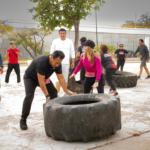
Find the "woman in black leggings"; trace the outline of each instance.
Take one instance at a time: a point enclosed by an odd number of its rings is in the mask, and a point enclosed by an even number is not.
[[[108,49],[106,45],[102,45],[100,46],[101,56],[101,61],[102,65],[106,71],[106,80],[110,88],[109,94],[110,93],[114,93],[114,96],[119,97],[118,92],[117,93],[116,88],[112,80],[113,80],[113,76],[117,69],[117,67],[113,61],[111,55],[108,51]]]

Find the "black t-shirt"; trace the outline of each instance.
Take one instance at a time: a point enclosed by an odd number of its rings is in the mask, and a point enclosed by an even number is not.
[[[102,65],[105,69],[112,68],[117,68],[117,67],[113,61],[110,53],[101,53],[101,61]]]
[[[124,59],[126,55],[128,52],[128,51],[123,49],[121,50],[122,49],[117,49],[115,52],[116,55],[117,53],[117,58],[120,59]]]
[[[62,66],[60,65],[59,67],[53,68],[49,63],[49,55],[45,55],[37,57],[32,61],[32,62],[25,72],[25,74],[26,76],[31,78],[37,81],[38,82],[37,72],[38,73],[41,75],[45,76],[45,79],[48,79],[55,71],[57,75],[58,74],[62,74]]]
[[[78,47],[78,52],[80,52],[80,55],[85,52],[84,51],[84,50],[82,45]]]

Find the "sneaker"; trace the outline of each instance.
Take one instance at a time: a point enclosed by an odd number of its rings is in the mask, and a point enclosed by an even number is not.
[[[7,86],[9,84],[5,82],[5,84],[3,85]]]
[[[118,98],[120,97],[118,93],[116,93],[112,94]]]
[[[149,74],[145,79],[150,79],[150,78]]]
[[[61,97],[60,96],[59,92],[58,94],[57,92],[57,98]]]
[[[23,130],[27,130],[28,128],[26,123],[26,119],[21,119],[20,122],[20,128]]]
[[[22,86],[21,85],[20,81],[19,83],[17,83],[18,86]]]
[[[139,77],[138,75],[137,79],[141,79],[140,75]]]
[[[109,94],[113,94],[113,90],[110,89],[109,92]]]
[[[64,97],[68,96],[64,91],[62,97]]]

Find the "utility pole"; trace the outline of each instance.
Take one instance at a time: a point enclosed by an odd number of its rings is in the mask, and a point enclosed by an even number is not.
[[[135,29],[136,27],[136,21],[137,13],[135,13]]]
[[[95,10],[95,14],[96,26],[96,43],[98,46],[98,35],[97,22],[97,9]],[[95,4],[98,5],[97,0]]]

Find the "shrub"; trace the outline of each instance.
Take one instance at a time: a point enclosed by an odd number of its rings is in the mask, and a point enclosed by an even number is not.
[[[44,51],[42,55],[50,55],[50,52],[49,51],[45,51],[45,53]]]
[[[137,52],[136,57],[139,58],[140,56],[139,52],[138,54]]]
[[[95,49],[97,52],[100,52],[100,50],[99,46],[102,45],[107,45],[109,53],[113,54],[112,53],[117,49],[114,45],[111,45],[105,43],[95,46],[94,50]]]

